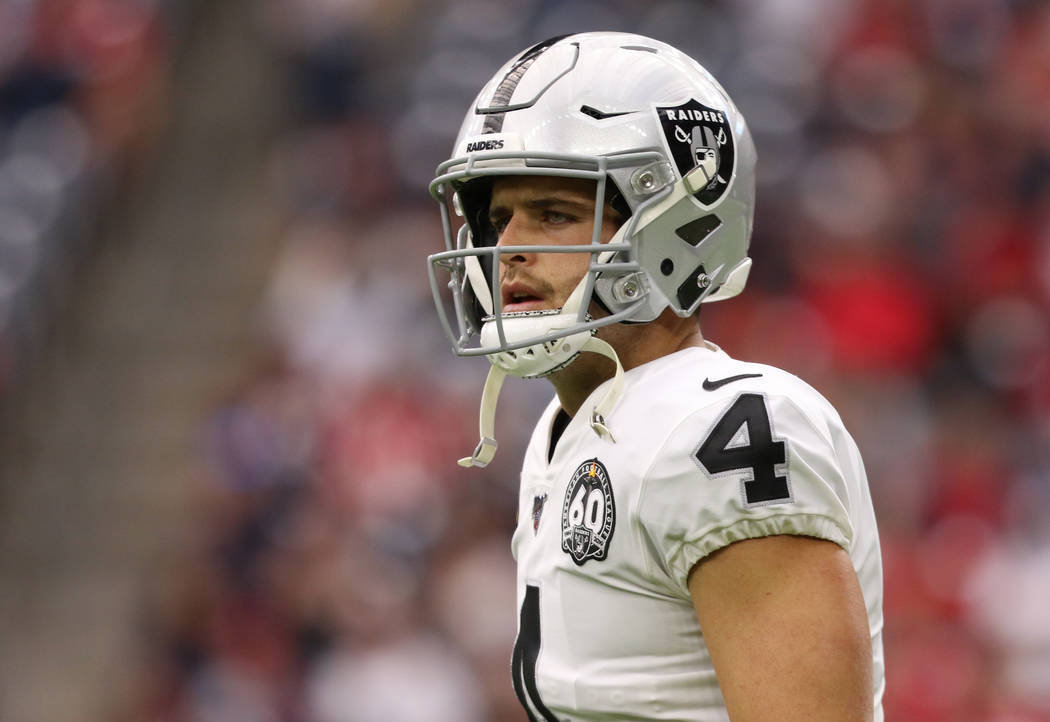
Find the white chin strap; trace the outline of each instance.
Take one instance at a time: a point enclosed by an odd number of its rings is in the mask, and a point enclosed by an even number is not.
[[[459,460],[458,465],[465,467],[486,467],[494,457],[498,444],[494,437],[494,419],[500,391],[508,372],[494,363],[490,368],[482,395],[479,420],[480,441],[472,455]],[[623,368],[614,349],[606,342],[591,335],[579,350],[597,353],[611,359],[615,363],[616,369],[612,383],[602,399],[592,410],[590,420],[591,429],[601,438],[605,438],[614,443],[616,442],[606,422],[606,418],[621,394],[623,386]]]

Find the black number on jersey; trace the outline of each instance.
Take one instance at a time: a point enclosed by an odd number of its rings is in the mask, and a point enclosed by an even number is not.
[[[748,505],[767,504],[792,499],[786,476],[777,476],[776,466],[786,462],[785,442],[773,440],[769,416],[763,397],[758,394],[746,393],[740,395],[717,423],[694,455],[711,476],[732,470],[751,469],[752,479],[743,481],[744,493]],[[740,437],[741,428],[746,429],[746,437]]]
[[[519,629],[513,652],[512,664],[513,684],[515,692],[520,702],[525,709],[530,722],[558,722],[558,718],[547,708],[540,697],[536,682],[536,667],[541,641],[539,609],[539,590],[537,586],[527,585],[525,596],[521,607]]]

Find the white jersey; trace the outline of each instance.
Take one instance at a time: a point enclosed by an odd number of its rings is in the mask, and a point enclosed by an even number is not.
[[[518,565],[517,591],[520,619],[513,661],[514,687],[533,720],[653,720],[724,721],[728,716],[686,583],[690,571],[699,560],[736,540],[780,534],[806,535],[834,541],[848,552],[859,579],[867,609],[874,661],[873,697],[879,721],[884,684],[881,559],[874,513],[860,454],[834,409],[819,393],[793,375],[770,366],[736,361],[711,344],[706,348],[688,348],[626,372],[623,394],[606,421],[616,441],[599,438],[588,422],[592,406],[604,395],[604,384],[595,391],[565,428],[548,460],[551,431],[560,407],[555,398],[541,417],[527,449],[522,472],[517,525],[511,546]]]

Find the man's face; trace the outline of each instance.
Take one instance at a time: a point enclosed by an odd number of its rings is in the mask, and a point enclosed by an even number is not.
[[[488,216],[499,236],[498,246],[585,245],[592,241],[595,207],[595,182],[585,179],[532,176],[509,176],[495,179]],[[516,253],[502,255],[499,269],[503,312],[515,312],[561,308],[587,271],[592,257],[590,253]],[[622,221],[618,213],[605,203],[600,240],[604,244],[613,236]]]

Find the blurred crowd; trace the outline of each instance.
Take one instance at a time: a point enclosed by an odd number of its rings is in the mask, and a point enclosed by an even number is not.
[[[254,18],[291,70],[288,94],[296,119],[272,158],[274,190],[290,209],[283,248],[262,309],[269,342],[201,427],[201,448],[210,469],[198,504],[201,534],[146,616],[152,658],[133,717],[156,722],[504,721],[519,718],[508,675],[516,616],[509,536],[514,520],[518,454],[551,391],[543,382],[510,382],[497,428],[502,450],[488,469],[463,471],[454,463],[476,444],[476,407],[487,362],[454,359],[433,311],[424,257],[442,246],[437,212],[425,191],[475,93],[507,57],[543,38],[585,28],[637,31],[670,42],[698,58],[722,81],[747,117],[759,150],[758,201],[750,287],[736,300],[703,308],[704,334],[738,358],[778,364],[817,386],[837,406],[864,453],[882,532],[886,594],[887,720],[925,722],[1050,721],[1050,199],[1050,4],[1033,0],[558,1],[267,0]],[[0,337],[47,293],[40,280],[53,245],[76,242],[75,224],[111,160],[133,145],[151,114],[123,112],[127,103],[156,103],[166,52],[155,1],[0,2]],[[36,26],[25,19],[32,8],[60,8]]]
[[[0,399],[12,388],[20,369],[30,363],[55,312],[60,308],[76,268],[94,247],[96,225],[119,186],[146,153],[163,118],[172,47],[182,27],[179,3],[174,0],[0,0]]]

